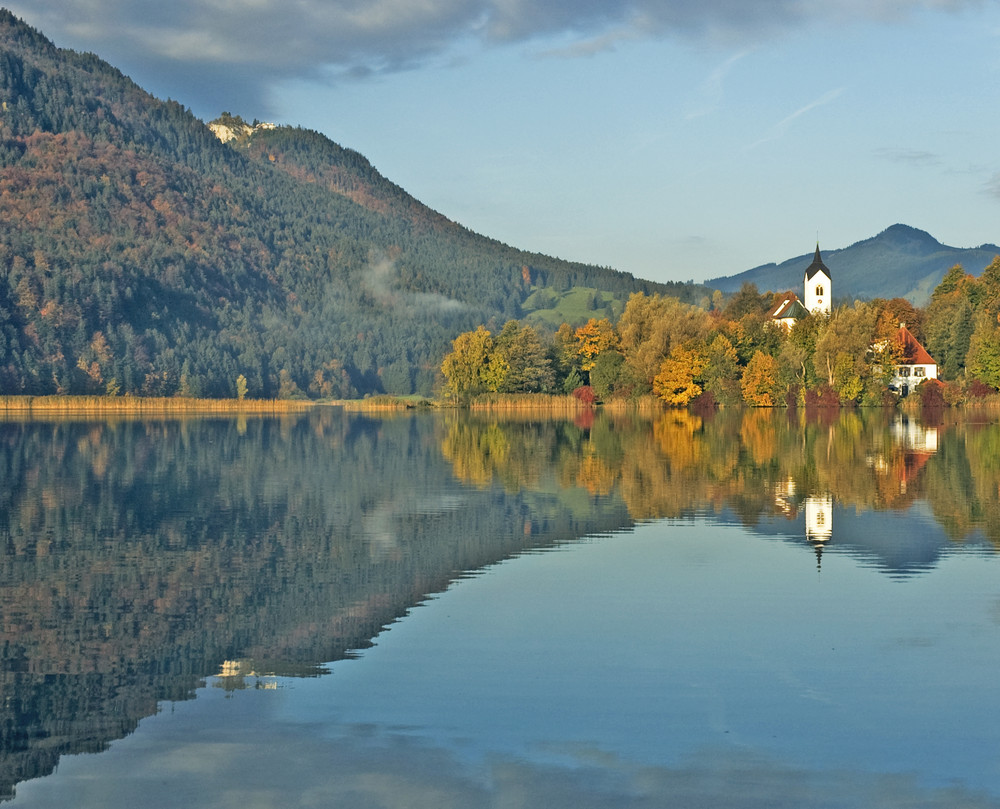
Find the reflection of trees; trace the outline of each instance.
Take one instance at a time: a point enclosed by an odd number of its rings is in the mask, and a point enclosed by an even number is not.
[[[295,418],[104,423],[0,424],[0,685],[6,697],[0,712],[0,789],[51,770],[64,751],[97,750],[132,728],[163,699],[184,699],[203,677],[227,661],[240,661],[239,671],[307,674],[368,644],[381,628],[453,578],[523,550],[631,525],[632,521],[731,510],[749,524],[772,514],[794,515],[809,496],[829,496],[860,509],[901,508],[923,498],[955,539],[979,529],[1000,545],[1000,424],[944,424],[932,448],[910,445],[893,432],[893,411],[754,411],[726,410],[703,417],[673,410],[654,417],[601,411],[576,423],[533,416],[505,421],[456,412],[379,420],[330,412]]]
[[[463,572],[491,564],[518,551],[629,525],[628,513],[610,501],[565,502],[531,493],[460,487],[438,451],[443,432],[440,421],[424,416],[381,421],[329,411],[302,418],[101,423],[0,424],[0,660],[0,797],[9,796],[15,782],[50,772],[63,752],[95,751],[126,733],[162,699],[185,699],[204,676],[219,671],[224,661],[246,661],[246,670],[290,674],[318,673],[322,664],[367,646],[382,627]],[[505,474],[535,481],[549,469],[557,441],[510,442],[502,429],[486,433],[462,432]]]
[[[773,513],[796,514],[799,504],[811,496],[831,495],[841,503],[863,509],[903,508],[920,498],[926,499],[953,536],[964,536],[978,527],[1000,542],[1000,424],[965,429],[942,428],[941,450],[910,446],[892,431],[896,412],[884,409],[804,411],[752,409],[721,411],[703,418],[683,411],[669,411],[650,419],[635,415],[599,413],[588,427],[577,428],[559,421],[514,424],[497,421],[455,421],[445,451],[458,477],[483,486],[495,477],[507,486],[527,485],[546,476],[539,463],[555,464],[552,474],[564,485],[603,495],[619,493],[633,519],[676,517],[728,508],[750,524]],[[485,446],[491,453],[488,460],[476,456],[478,446]],[[464,453],[456,453],[456,436],[460,436]],[[524,458],[535,460],[528,473]],[[506,469],[508,456],[515,464]]]
[[[942,439],[938,452],[927,466],[924,478],[927,498],[931,504],[936,518],[944,527],[950,537],[961,540],[979,529],[995,545],[1000,546],[1000,423],[969,423],[959,422],[942,430]]]

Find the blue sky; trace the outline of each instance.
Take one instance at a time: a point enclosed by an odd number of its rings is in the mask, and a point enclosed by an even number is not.
[[[966,248],[1000,240],[1000,3],[984,0],[372,0],[180,0],[167,4],[119,0],[19,0],[8,7],[63,47],[96,52],[158,96],[177,99],[206,121],[223,112],[315,129],[368,157],[382,173],[434,209],[478,232],[522,248],[620,269],[654,280],[701,280],[812,252],[817,238],[824,250],[845,247],[899,222],[926,230],[945,244]]]

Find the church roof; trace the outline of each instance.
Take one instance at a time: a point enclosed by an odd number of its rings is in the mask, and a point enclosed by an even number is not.
[[[789,291],[777,298],[767,317],[774,319],[801,319],[807,316],[808,312],[798,298],[794,292]]]
[[[903,324],[901,325],[896,338],[902,347],[903,351],[903,358],[908,365],[937,365],[933,359],[922,345]]]
[[[827,277],[832,279],[830,271],[824,264],[822,260],[819,245],[817,244],[814,259],[805,272],[806,281],[812,278],[819,272],[823,272]]]

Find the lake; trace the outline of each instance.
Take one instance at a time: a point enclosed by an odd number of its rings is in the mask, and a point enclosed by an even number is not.
[[[533,417],[494,419],[456,412],[372,416],[323,407],[303,416],[0,422],[0,683],[0,798],[10,807],[565,807],[999,807],[1000,788],[1000,423],[948,413],[906,417],[892,410],[639,415],[584,412],[574,421]]]

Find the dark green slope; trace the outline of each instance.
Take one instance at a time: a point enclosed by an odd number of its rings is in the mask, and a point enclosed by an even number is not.
[[[990,244],[967,249],[944,246],[926,232],[897,223],[872,238],[858,242],[846,248],[822,251],[824,263],[830,268],[836,297],[849,299],[906,298],[916,305],[924,305],[947,271],[958,263],[969,273],[978,276],[1000,251],[1000,247]],[[801,291],[804,270],[813,260],[811,252],[781,263],[764,265],[733,276],[705,281],[706,285],[728,292],[736,291],[746,282],[754,283],[762,291]]]
[[[521,304],[536,287],[593,287],[621,297],[638,290],[701,297],[705,290],[685,285],[655,285],[618,272],[526,253],[470,232],[430,210],[383,177],[361,155],[299,128],[262,129],[226,145],[178,103],[157,100],[96,56],[62,50],[5,11],[0,11],[0,393],[104,393],[234,395],[237,375],[247,376],[250,396],[350,396],[378,392],[430,392],[441,359],[454,335],[482,323],[496,326],[523,314]]]

